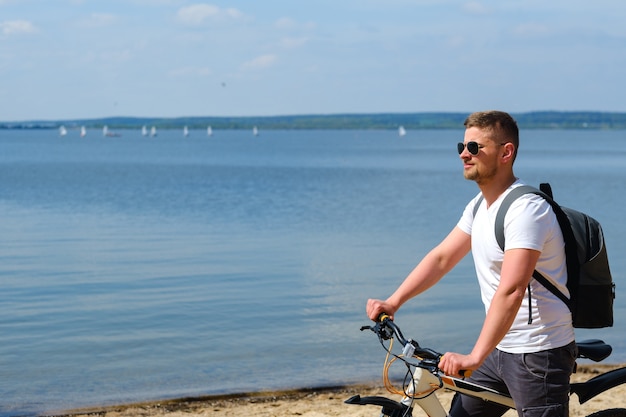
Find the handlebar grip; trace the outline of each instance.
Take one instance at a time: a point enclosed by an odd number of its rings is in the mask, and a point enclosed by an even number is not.
[[[377,322],[381,322],[386,319],[391,317],[387,314],[388,313],[383,312],[379,314],[377,318]]]
[[[471,370],[460,370],[459,373],[463,378],[467,378],[471,376],[473,371]]]

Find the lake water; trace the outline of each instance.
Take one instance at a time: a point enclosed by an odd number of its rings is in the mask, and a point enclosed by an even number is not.
[[[358,331],[367,321],[363,308],[368,297],[386,298],[424,254],[455,225],[465,204],[477,191],[476,185],[463,179],[456,149],[463,130],[411,131],[402,139],[391,131],[263,131],[257,138],[247,131],[218,131],[211,137],[197,130],[184,139],[180,131],[163,131],[155,138],[146,138],[134,131],[121,131],[121,137],[106,138],[92,131],[82,139],[76,130],[61,138],[56,131],[0,130],[0,288],[0,416],[40,414],[82,407],[213,394],[379,381],[384,354],[373,334]],[[626,362],[625,273],[626,131],[562,131],[524,130],[515,173],[531,184],[550,181],[558,202],[590,213],[603,223],[614,278],[617,283],[616,326],[610,329],[578,331],[578,338],[601,337],[615,347],[609,362]],[[479,330],[483,314],[470,256],[436,287],[404,306],[396,318],[407,335],[438,351],[470,349]]]

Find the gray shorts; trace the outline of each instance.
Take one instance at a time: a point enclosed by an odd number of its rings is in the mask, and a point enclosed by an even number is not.
[[[519,417],[567,417],[569,413],[569,381],[574,368],[577,351],[576,344],[573,342],[565,346],[535,353],[515,354],[506,353],[496,349],[490,354],[481,367],[474,372],[468,380],[511,395],[516,405]],[[450,412],[451,417],[464,417],[475,416],[498,417],[506,412],[508,408],[479,399],[456,393],[453,400]]]

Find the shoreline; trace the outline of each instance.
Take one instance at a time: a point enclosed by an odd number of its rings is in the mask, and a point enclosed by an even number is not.
[[[122,404],[84,407],[66,410],[59,413],[44,413],[42,417],[69,417],[92,416],[103,416],[121,413],[131,409],[158,410],[160,414],[166,414],[183,410],[188,411],[201,408],[209,405],[218,407],[225,404],[236,405],[269,403],[279,401],[296,401],[321,395],[334,395],[346,394],[346,399],[355,394],[374,391],[386,392],[382,385],[360,384],[324,386],[305,388],[297,388],[281,390],[273,390],[253,392],[244,392],[224,394],[216,394],[134,402]]]
[[[259,416],[285,417],[296,415],[324,416],[331,415],[347,415],[351,417],[371,416],[379,410],[373,406],[351,406],[343,402],[355,394],[385,396],[398,400],[398,396],[388,393],[381,383],[326,386],[307,388],[298,388],[286,390],[235,393],[188,397],[105,406],[87,407],[67,410],[59,413],[43,414],[48,417],[149,417],[164,416],[171,417],[230,416],[234,417],[254,415]],[[593,412],[609,408],[626,408],[626,383],[599,395],[581,406],[575,396],[571,397],[570,416],[583,416]],[[572,377],[572,382],[586,381],[601,373],[622,367],[626,364],[592,364],[578,364],[578,370]],[[445,408],[449,407],[453,392],[441,391],[438,396]],[[423,410],[414,410],[413,416],[424,416]],[[517,416],[512,409],[504,416]]]

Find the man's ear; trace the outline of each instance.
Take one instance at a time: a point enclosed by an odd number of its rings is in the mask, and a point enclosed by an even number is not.
[[[513,143],[509,142],[508,142],[504,144],[503,143],[501,153],[502,151],[501,157],[504,162],[505,162],[513,158],[515,154],[515,148]]]

